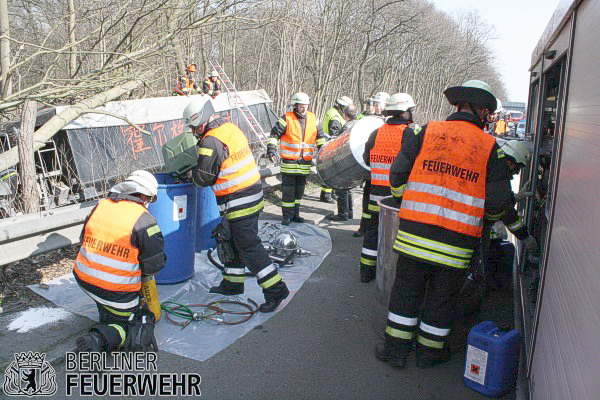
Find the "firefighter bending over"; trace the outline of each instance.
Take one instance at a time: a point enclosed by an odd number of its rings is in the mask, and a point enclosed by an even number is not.
[[[184,120],[199,140],[198,147],[198,163],[192,174],[194,184],[203,187],[211,186],[215,193],[222,220],[221,224],[217,226],[215,233],[224,238],[230,238],[226,242],[228,256],[221,260],[224,264],[223,278],[220,284],[211,288],[209,292],[227,295],[238,295],[244,293],[245,266],[256,276],[258,284],[262,287],[265,301],[258,309],[262,312],[273,312],[289,294],[288,289],[266,251],[258,235],[258,219],[263,206],[263,194],[260,175],[247,140],[243,132],[236,126],[215,115],[211,100],[205,97],[187,105],[183,113]]]

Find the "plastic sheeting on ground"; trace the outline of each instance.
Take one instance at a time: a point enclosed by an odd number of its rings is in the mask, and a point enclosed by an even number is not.
[[[327,231],[310,224],[295,224],[285,227],[273,221],[260,221],[259,225],[261,238],[267,241],[281,230],[289,230],[298,236],[301,248],[311,253],[310,256],[296,257],[293,266],[280,268],[280,273],[291,291],[290,295],[275,312],[267,314],[257,313],[248,321],[238,325],[222,325],[215,321],[193,321],[184,329],[168,321],[164,315],[158,323],[155,332],[160,350],[201,361],[208,359],[234,342],[252,329],[266,321],[286,306],[308,278],[321,264],[332,248],[331,239]],[[184,283],[172,285],[158,285],[160,302],[169,301],[188,304],[207,303],[217,300],[236,300],[246,302],[249,297],[259,304],[265,299],[254,277],[247,277],[244,295],[238,296],[224,296],[207,293],[210,287],[221,282],[221,272],[208,261],[206,252],[196,253],[195,276]],[[35,285],[28,286],[30,289],[59,306],[97,321],[97,311],[95,303],[80,290],[71,274],[47,282],[49,289],[43,289]]]

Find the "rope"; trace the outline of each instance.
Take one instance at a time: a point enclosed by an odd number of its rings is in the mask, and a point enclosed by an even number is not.
[[[167,319],[172,323],[181,326],[182,329],[186,327],[193,321],[208,320],[212,320],[224,325],[235,325],[243,323],[249,320],[254,314],[258,312],[258,304],[253,300],[249,298],[247,303],[239,301],[227,300],[220,300],[205,304],[185,304],[168,301],[161,304],[161,309],[165,311]],[[228,310],[222,307],[220,307],[225,304],[241,306],[249,311],[240,311]],[[232,321],[225,321],[217,316],[234,315],[239,317],[239,319]],[[193,308],[200,308],[201,310],[194,312]],[[176,318],[183,320],[179,322]]]

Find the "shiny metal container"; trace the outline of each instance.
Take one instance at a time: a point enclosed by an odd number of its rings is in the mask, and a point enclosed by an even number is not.
[[[381,117],[373,116],[368,116],[359,120],[349,129],[345,133],[323,145],[318,154],[316,160],[316,166],[318,175],[322,182],[327,186],[336,189],[350,189],[360,185],[361,182],[369,178],[369,168],[364,162],[362,157],[366,142],[372,132],[382,126],[384,122]]]
[[[393,249],[399,225],[398,213],[399,209],[394,206],[394,200],[392,196],[388,196],[377,201],[380,207],[378,231],[378,248],[376,278],[376,308],[374,315],[373,327],[378,335],[383,336],[386,325],[390,295],[395,279],[398,254]]]

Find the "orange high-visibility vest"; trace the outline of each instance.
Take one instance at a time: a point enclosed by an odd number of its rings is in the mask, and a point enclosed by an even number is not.
[[[433,225],[470,236],[481,237],[484,214],[487,167],[495,139],[471,123],[463,121],[447,121],[443,122],[430,122],[427,126],[421,150],[415,161],[403,195],[399,216],[402,219]]]
[[[370,152],[370,159],[371,181],[371,185],[390,187],[389,177],[391,165],[397,156],[401,148],[403,133],[408,125],[404,124],[399,125],[385,124],[378,131],[376,135],[375,145]]]
[[[260,174],[254,159],[246,137],[238,127],[231,123],[225,123],[217,128],[209,130],[204,137],[212,136],[216,138],[224,144],[228,148],[229,156],[222,164],[216,183],[212,187],[217,196],[225,196],[240,190],[251,186],[260,180]]]
[[[305,130],[306,131],[302,132],[300,123],[297,116],[294,112],[289,112],[285,114],[286,126],[286,130],[280,139],[280,150],[281,158],[289,160],[299,160],[302,153],[302,158],[307,161],[311,161],[316,150],[317,126],[316,118],[315,114],[311,112],[307,112]]]
[[[134,227],[141,215],[147,211],[143,205],[130,201],[116,201],[109,199],[103,199],[98,204],[85,226],[84,236],[82,244],[74,265],[74,273],[83,281],[100,288],[111,291],[122,292],[138,292],[141,288],[141,277],[142,273],[138,259],[139,251],[131,242],[131,238]]]

